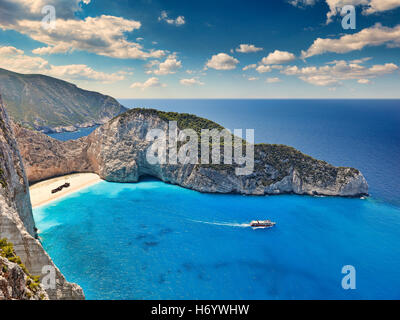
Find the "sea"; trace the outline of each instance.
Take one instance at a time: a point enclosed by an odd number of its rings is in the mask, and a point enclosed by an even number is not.
[[[70,132],[52,133],[47,134],[51,137],[61,141],[65,141],[78,139],[81,137],[89,135],[92,132],[99,126],[97,125],[94,126],[85,128],[79,128],[78,130]]]
[[[205,194],[161,182],[151,177],[145,177],[137,184],[127,184],[102,182],[47,205],[34,209],[34,216],[44,247],[68,280],[79,284],[89,299],[400,299],[400,100],[150,100],[126,99],[119,102],[127,107],[155,108],[160,110],[191,113],[214,121],[229,129],[255,129],[255,142],[283,144],[292,146],[307,154],[339,166],[351,166],[359,169],[367,179],[370,189],[370,197],[359,199],[287,195],[275,196],[252,196]],[[274,228],[253,230],[249,225],[250,220],[268,218],[278,223]],[[69,140],[64,134],[52,134],[56,139]]]

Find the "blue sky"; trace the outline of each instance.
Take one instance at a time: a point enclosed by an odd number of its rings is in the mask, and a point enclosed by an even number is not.
[[[301,0],[257,1],[221,0],[215,1],[140,0],[136,1],[72,0],[1,0],[0,5],[0,67],[23,73],[42,73],[72,82],[83,88],[109,94],[117,98],[400,98],[400,0]],[[343,30],[340,9],[348,3],[356,6],[356,29]],[[42,8],[47,5],[53,6],[56,14],[55,27],[49,27],[41,21],[48,11],[42,12]]]

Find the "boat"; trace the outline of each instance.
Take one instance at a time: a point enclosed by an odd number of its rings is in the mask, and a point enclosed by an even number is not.
[[[272,227],[276,225],[276,223],[269,220],[254,220],[250,222],[250,226],[253,228],[268,228]]]
[[[67,188],[70,187],[70,183],[66,182],[66,183],[62,185],[55,189],[51,190],[51,192],[52,194],[62,191],[63,188]]]

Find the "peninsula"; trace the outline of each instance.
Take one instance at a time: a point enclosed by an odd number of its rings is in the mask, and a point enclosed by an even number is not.
[[[324,161],[314,159],[291,147],[280,145],[260,144],[254,145],[254,170],[252,174],[240,176],[235,174],[235,165],[217,164],[151,164],[146,161],[146,153],[153,143],[145,139],[149,130],[156,129],[168,131],[168,121],[177,121],[178,131],[189,128],[199,132],[200,128],[221,129],[221,126],[209,120],[188,114],[169,113],[151,109],[132,109],[116,117],[100,127],[86,137],[65,142],[58,141],[42,133],[24,128],[14,123],[14,130],[21,153],[29,182],[32,183],[55,177],[79,172],[96,173],[104,180],[114,182],[138,182],[141,176],[149,175],[166,182],[202,192],[219,193],[233,193],[251,195],[284,194],[289,193],[311,195],[344,196],[354,197],[368,194],[368,184],[360,171],[353,168],[335,167]]]

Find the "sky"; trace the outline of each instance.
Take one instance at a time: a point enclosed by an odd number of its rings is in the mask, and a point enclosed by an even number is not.
[[[0,67],[20,73],[40,73],[72,82],[82,88],[108,94],[116,98],[308,98],[400,98],[400,0],[225,0],[202,1],[176,0],[118,0],[0,0]],[[348,21],[348,10],[341,15],[342,7],[353,4],[356,13]],[[342,24],[344,18],[346,23],[355,21],[354,29],[345,29]]]

